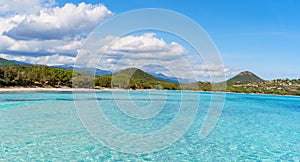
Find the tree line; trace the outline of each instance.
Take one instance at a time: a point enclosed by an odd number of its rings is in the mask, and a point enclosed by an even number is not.
[[[92,74],[87,72],[82,72],[76,71],[72,69],[68,70],[57,68],[52,68],[48,66],[40,65],[8,65],[10,66],[0,68],[0,87],[22,86],[23,87],[57,87],[57,88],[65,86],[65,87],[86,88],[93,88],[97,87],[101,88],[114,88],[137,89],[166,89],[173,90],[180,89],[179,84],[164,81],[154,80],[145,80],[141,77],[142,78],[131,78],[125,74],[117,75],[101,76],[103,77],[97,76],[96,77]]]
[[[4,87],[7,86],[20,86],[29,87],[36,86],[45,87],[49,86],[53,87],[58,86],[66,86],[71,87],[72,85],[72,77],[74,74],[80,76],[84,76],[79,73],[73,73],[73,70],[65,70],[57,68],[50,68],[49,66],[29,65],[11,65],[9,66],[0,68],[0,86]]]
[[[142,78],[131,78],[127,75],[126,74],[122,74],[120,75],[112,75],[100,77],[95,79],[95,86],[98,86],[108,88],[115,88],[134,89],[160,89],[175,90],[179,90],[181,85],[174,83],[158,80],[146,80]]]
[[[64,86],[68,87],[83,88],[114,88],[137,89],[159,89],[178,90],[182,89],[187,90],[191,90],[210,91],[215,90],[210,82],[199,82],[191,84],[179,84],[151,78],[145,79],[145,74],[135,77],[130,77],[125,73],[120,73],[115,75],[101,76],[95,76],[87,72],[80,72],[72,69],[68,70],[57,68],[52,68],[48,66],[40,65],[11,65],[6,67],[0,67],[0,87],[20,86],[25,87],[55,87],[59,88]],[[257,93],[289,95],[300,95],[300,79],[278,79],[276,80],[268,81],[243,85],[227,85],[227,88],[218,90],[219,91],[225,91],[243,93]]]

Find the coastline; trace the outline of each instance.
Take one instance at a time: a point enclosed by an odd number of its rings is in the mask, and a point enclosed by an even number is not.
[[[114,88],[104,88],[98,89],[80,88],[52,88],[54,87],[48,88],[44,88],[36,87],[38,88],[20,87],[9,87],[1,88],[0,86],[0,93],[9,92],[93,92],[110,91],[142,91],[155,90],[153,89],[138,89],[134,90],[130,89]]]
[[[7,87],[3,88],[0,88],[0,93],[5,93],[14,92],[18,93],[19,92],[94,92],[113,91],[144,91],[155,90],[153,89],[138,89],[134,90],[130,89],[112,88],[91,89],[85,88],[43,88],[38,87],[38,88],[19,87],[18,87]],[[196,92],[213,92],[233,94],[248,94],[259,95],[278,96],[283,96],[300,97],[300,96],[296,95],[289,95],[291,94],[284,95],[276,94],[258,93],[245,93],[231,92],[225,91],[227,92],[221,91],[203,91],[187,90],[183,90],[181,91]]]
[[[78,88],[33,88],[17,87],[13,87],[11,88],[0,88],[0,93],[9,92],[74,92],[72,91],[77,92],[88,92],[99,91],[103,91],[107,89],[94,89]]]

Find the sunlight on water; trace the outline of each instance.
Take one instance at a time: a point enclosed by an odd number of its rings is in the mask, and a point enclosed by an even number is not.
[[[97,160],[102,161],[132,160],[141,161],[177,161],[178,159],[190,161],[222,161],[267,160],[300,161],[300,97],[295,97],[245,94],[227,94],[224,108],[218,124],[213,131],[207,138],[200,140],[198,134],[207,112],[211,93],[201,93],[199,107],[196,118],[188,131],[177,141],[168,147],[160,151],[147,154],[135,155],[117,152],[105,147],[94,139],[83,126],[76,112],[72,93],[1,93],[0,98],[0,141],[1,145],[0,156],[0,161],[34,161],[38,160],[53,161],[81,161]],[[127,117],[118,108],[111,92],[99,92],[95,95],[100,105],[104,105],[103,111],[111,123],[129,133],[149,133],[162,129],[176,118],[179,107],[179,99],[176,91],[167,91],[166,103],[157,116],[150,120],[137,120]],[[138,106],[150,104],[148,91],[141,92],[131,92],[133,103]],[[90,100],[88,93],[81,93],[81,100],[86,101]],[[151,99],[158,102],[162,98],[158,94]],[[121,91],[118,99],[125,105],[127,101],[123,100]],[[200,93],[182,92],[195,95]]]

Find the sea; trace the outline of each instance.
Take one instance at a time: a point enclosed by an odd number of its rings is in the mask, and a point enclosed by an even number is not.
[[[300,98],[295,96],[285,96],[207,92],[146,90],[142,91],[115,91],[75,92],[12,92],[0,93],[0,161],[300,161]]]

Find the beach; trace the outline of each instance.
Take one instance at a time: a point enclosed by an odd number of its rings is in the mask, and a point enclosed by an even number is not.
[[[12,87],[14,88],[0,88],[0,93],[7,92],[85,92],[102,91],[107,89],[94,89],[78,88],[26,88],[22,87],[18,88],[16,87]]]

